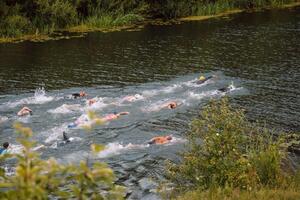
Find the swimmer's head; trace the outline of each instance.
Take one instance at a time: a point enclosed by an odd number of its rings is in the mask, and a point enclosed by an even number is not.
[[[172,140],[172,136],[167,136],[166,139],[168,140]]]
[[[173,102],[171,102],[168,106],[169,109],[175,109],[177,107],[177,103]]]
[[[88,102],[89,106],[93,105],[92,104],[96,103],[96,100],[94,99],[89,99]]]
[[[79,95],[80,93],[80,97],[83,97],[87,95],[84,91],[80,91]]]
[[[9,147],[9,143],[8,142],[4,142],[3,144],[3,148],[6,149]]]
[[[199,79],[200,81],[204,81],[205,79],[205,77],[204,76],[200,76]]]

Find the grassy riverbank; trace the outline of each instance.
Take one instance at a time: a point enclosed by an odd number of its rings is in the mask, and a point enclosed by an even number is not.
[[[167,169],[167,177],[172,183],[174,188],[167,198],[168,199],[186,200],[207,199],[234,199],[238,200],[243,199],[269,199],[300,199],[300,171],[294,171],[287,155],[288,140],[287,133],[276,134],[272,131],[263,127],[259,124],[247,121],[243,110],[232,108],[229,104],[227,99],[223,99],[219,102],[213,101],[201,111],[200,117],[192,122],[191,130],[188,134],[188,150],[183,154],[180,163],[169,163]]]
[[[0,42],[15,42],[27,40],[36,41],[43,41],[53,39],[60,39],[67,38],[54,33],[65,31],[66,32],[81,32],[81,33],[93,31],[113,31],[132,28],[148,23],[156,23],[158,18],[163,21],[176,20],[182,21],[193,20],[203,20],[215,17],[219,17],[240,12],[247,10],[255,11],[261,9],[283,8],[287,7],[300,6],[300,0],[256,0],[252,1],[246,0],[215,0],[217,1],[208,0],[204,1],[200,0],[192,0],[194,1],[182,0],[177,1],[171,0],[164,1],[158,0],[153,1],[145,0],[140,1],[130,0],[126,1],[114,0],[110,1],[100,0],[93,1],[89,0],[69,1],[58,0],[54,1],[47,0],[27,1],[16,0],[12,1],[5,0],[0,2]]]

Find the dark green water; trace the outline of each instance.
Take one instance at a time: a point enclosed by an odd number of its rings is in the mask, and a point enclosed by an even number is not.
[[[0,124],[0,142],[7,140],[17,146],[11,125],[16,120],[21,120],[29,126],[37,133],[35,139],[49,147],[42,152],[44,157],[53,156],[63,162],[75,162],[88,156],[89,143],[95,142],[107,145],[108,150],[94,159],[107,161],[117,173],[120,181],[133,190],[130,199],[158,199],[152,189],[156,185],[145,178],[161,179],[163,174],[163,163],[166,158],[177,159],[176,152],[183,150],[184,135],[192,118],[197,116],[198,110],[212,98],[216,99],[227,94],[233,103],[246,109],[248,117],[252,120],[265,120],[269,126],[290,131],[300,131],[300,8],[254,13],[244,13],[224,19],[218,19],[199,22],[192,22],[169,26],[149,26],[140,31],[134,32],[92,33],[84,38],[36,43],[26,42],[18,44],[0,44],[0,116],[8,117],[7,123]],[[87,134],[80,130],[69,130],[65,127],[86,111],[85,100],[71,100],[63,97],[80,90],[86,90],[90,97],[98,96],[101,101],[93,108],[100,115],[117,111],[131,111],[130,115],[94,130]],[[152,136],[171,134],[177,138],[171,145],[155,147],[144,145]],[[156,110],[157,105],[169,100],[180,101],[184,104],[174,111]],[[218,78],[200,87],[192,83],[202,72],[206,75],[215,74]],[[14,115],[25,104],[34,110],[34,116],[27,118],[18,118]],[[62,146],[58,145],[63,130],[76,139],[72,143]],[[233,82],[236,89],[224,95],[215,91],[219,88],[226,86]],[[122,102],[122,96],[138,94],[143,98],[135,102]],[[73,111],[63,108],[61,104],[81,104],[81,109]],[[41,92],[33,92],[40,87],[45,87],[46,93]],[[131,147],[129,143],[138,145]]]

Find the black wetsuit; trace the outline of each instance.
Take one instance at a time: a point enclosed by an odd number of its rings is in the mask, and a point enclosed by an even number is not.
[[[146,143],[149,144],[151,145],[156,143],[155,142],[154,140],[153,140],[150,141]]]
[[[80,94],[81,93],[73,93],[72,96],[74,99],[81,97]]]
[[[208,77],[203,80],[198,80],[197,79],[196,84],[202,84],[209,80],[210,79],[214,77],[212,76],[210,76]]]
[[[231,89],[228,87],[229,86],[218,89],[218,91],[223,92],[227,92]]]
[[[63,132],[63,141],[66,143],[70,142],[70,140],[68,136],[67,137],[66,132]]]

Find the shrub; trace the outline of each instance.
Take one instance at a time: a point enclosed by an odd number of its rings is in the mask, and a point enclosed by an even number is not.
[[[113,184],[114,178],[113,171],[103,163],[96,163],[91,167],[88,166],[87,161],[81,161],[79,165],[61,165],[53,158],[46,160],[40,159],[39,154],[33,151],[33,149],[35,142],[30,140],[32,133],[31,129],[24,127],[20,124],[16,124],[15,128],[20,135],[17,139],[23,147],[22,154],[7,154],[0,157],[0,161],[3,162],[10,158],[16,158],[16,171],[14,176],[7,176],[2,168],[0,172],[0,187],[1,191],[0,196],[1,199],[47,199],[51,198],[56,199],[122,199],[123,188]],[[96,145],[92,145],[92,151],[95,152],[100,151],[103,147]]]
[[[175,185],[177,190],[182,190],[194,188],[202,190],[221,187],[222,188],[230,187],[245,190],[251,190],[262,186],[273,187],[280,185],[280,182],[285,178],[283,170],[281,168],[281,162],[285,155],[285,149],[282,149],[282,140],[273,138],[271,131],[265,128],[261,128],[255,123],[249,122],[245,117],[243,110],[239,109],[233,109],[228,103],[228,99],[223,99],[219,102],[213,101],[202,110],[200,118],[193,120],[191,130],[188,135],[189,143],[187,152],[183,153],[182,161],[179,165],[173,164],[168,164],[168,177]]]
[[[36,3],[37,8],[36,13],[34,20],[36,27],[42,28],[46,27],[61,28],[65,28],[66,26],[74,24],[77,20],[77,15],[75,7],[67,1],[59,0],[52,1],[44,0],[37,0]]]
[[[28,32],[30,29],[31,31],[31,24],[29,20],[25,17],[18,15],[13,15],[11,16],[7,16],[9,17],[5,18],[3,23],[1,24],[0,29],[1,27],[0,34],[1,35],[8,37],[20,36],[21,35]]]

